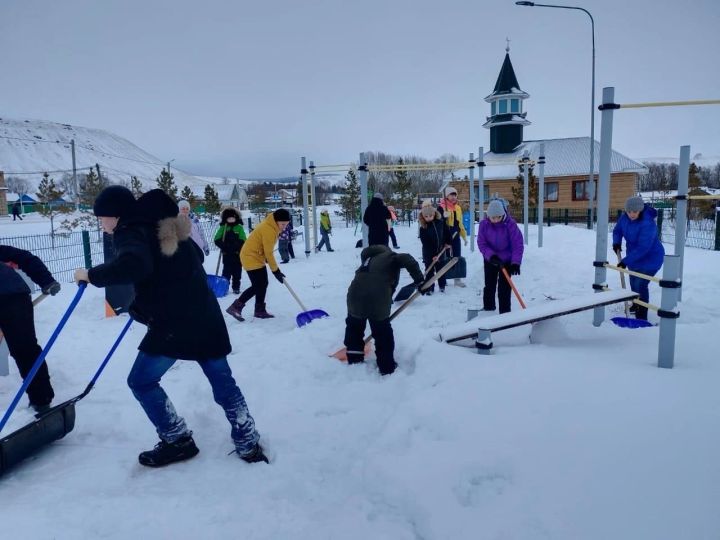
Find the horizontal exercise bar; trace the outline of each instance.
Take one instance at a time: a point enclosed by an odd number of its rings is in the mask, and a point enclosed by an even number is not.
[[[641,108],[660,107],[681,106],[704,105],[720,105],[720,100],[691,100],[689,101],[681,101],[659,102],[629,103],[631,104],[619,104],[618,108]]]
[[[651,281],[658,283],[661,281],[660,278],[653,276],[648,275],[633,271],[626,268],[622,268],[615,265],[609,264],[611,263],[607,263],[603,265],[607,268],[638,277]]]

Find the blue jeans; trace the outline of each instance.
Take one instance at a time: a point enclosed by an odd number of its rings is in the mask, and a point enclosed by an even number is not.
[[[178,415],[171,401],[159,383],[162,377],[177,360],[164,356],[150,355],[140,351],[128,376],[127,382],[134,395],[155,427],[160,438],[169,443],[191,434],[183,418]],[[238,453],[242,456],[251,452],[259,440],[259,435],[256,430],[254,420],[250,414],[244,396],[234,380],[226,357],[198,362],[211,386],[215,401],[222,407],[231,426],[231,437]]]

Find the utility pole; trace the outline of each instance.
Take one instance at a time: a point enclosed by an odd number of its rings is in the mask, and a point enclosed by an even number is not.
[[[96,164],[96,168],[98,176],[98,181],[99,179],[100,184],[102,184],[102,178],[99,164],[97,162]]]
[[[71,139],[72,168],[73,170],[73,184],[76,190],[75,195],[75,201],[76,211],[80,211],[80,192],[77,177],[76,166],[75,143],[74,139]]]

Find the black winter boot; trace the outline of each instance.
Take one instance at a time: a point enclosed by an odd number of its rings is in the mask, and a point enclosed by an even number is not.
[[[256,304],[254,313],[254,317],[262,319],[274,318],[275,316],[266,311],[266,304]]]
[[[237,299],[226,309],[226,313],[230,314],[233,317],[237,320],[241,322],[246,321],[242,316],[242,310],[246,304]]]
[[[245,461],[249,463],[253,463],[264,462],[268,464],[270,463],[259,443],[257,443],[253,449],[249,454],[242,456],[241,454],[240,458]]]
[[[140,453],[138,458],[141,465],[152,467],[160,467],[168,465],[172,463],[189,459],[197,455],[199,451],[190,433],[171,444],[162,440],[151,450]]]

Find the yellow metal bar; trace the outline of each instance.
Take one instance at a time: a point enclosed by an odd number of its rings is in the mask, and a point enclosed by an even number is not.
[[[660,307],[649,303],[647,303],[638,299],[634,299],[633,302],[634,303],[647,308],[653,310],[657,312],[661,309]]]
[[[356,164],[337,164],[333,165],[316,165],[315,168],[317,169],[321,168],[344,169],[346,170],[350,168],[356,168]]]
[[[615,265],[607,263],[604,266],[607,268],[638,277],[651,281],[658,283],[660,282],[660,278],[654,277],[656,276],[651,276],[630,270],[626,268],[621,268]]]
[[[689,195],[688,194],[687,199],[701,200],[707,200],[720,199],[720,194],[716,194],[718,195]]]
[[[720,105],[720,99],[716,100],[697,100],[681,101],[659,102],[647,102],[624,104],[619,105],[620,108],[639,108],[660,107],[681,106],[704,105]]]

